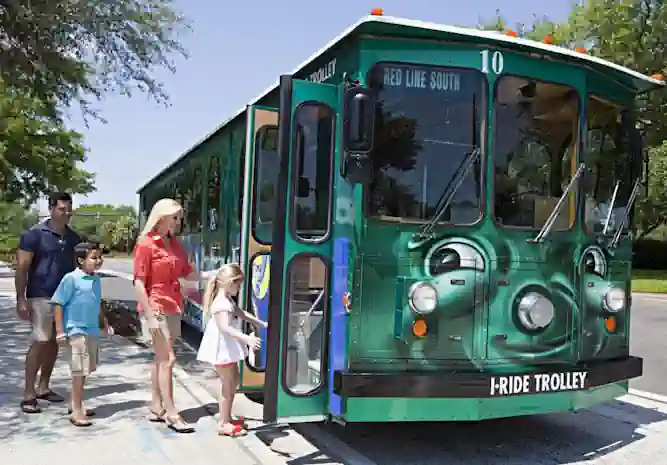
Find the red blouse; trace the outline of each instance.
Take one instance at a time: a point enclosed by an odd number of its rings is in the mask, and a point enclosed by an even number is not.
[[[133,254],[133,279],[142,281],[145,285],[149,300],[154,310],[169,313],[183,313],[183,298],[181,292],[181,287],[178,279],[186,277],[193,271],[183,247],[178,239],[174,237],[170,241],[169,247],[167,247],[163,238],[156,234],[142,238],[136,245]],[[141,305],[138,305],[138,312],[142,311]]]

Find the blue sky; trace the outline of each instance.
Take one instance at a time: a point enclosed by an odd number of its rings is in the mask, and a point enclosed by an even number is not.
[[[487,0],[402,0],[335,2],[292,0],[283,3],[265,0],[247,2],[228,2],[217,0],[175,0],[176,7],[189,18],[194,29],[182,39],[189,52],[189,60],[178,60],[176,74],[166,72],[158,74],[171,97],[171,107],[165,108],[137,93],[131,98],[113,95],[107,97],[100,105],[106,124],[94,122],[87,129],[79,119],[73,120],[72,125],[83,134],[90,154],[84,168],[97,173],[97,191],[85,197],[76,196],[75,205],[86,203],[138,204],[136,189],[274,82],[280,73],[288,72],[376,6],[383,8],[386,15],[449,24],[474,26],[481,19],[494,18],[496,7],[511,22],[531,22],[534,13],[558,21],[565,20],[573,0],[554,0],[539,2],[524,0],[491,1]]]

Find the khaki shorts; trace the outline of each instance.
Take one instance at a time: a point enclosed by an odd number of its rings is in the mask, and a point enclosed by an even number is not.
[[[167,339],[173,342],[181,337],[181,331],[182,313],[170,313],[156,312],[156,316],[160,328]],[[152,344],[152,336],[150,332],[147,320],[142,312],[140,317],[142,329],[142,338],[146,344]]]
[[[54,306],[50,301],[50,299],[42,298],[29,298],[27,301],[27,305],[31,315],[32,333],[31,337],[33,341],[42,342],[47,342],[55,337],[55,319]]]
[[[97,339],[84,335],[77,334],[68,338],[69,346],[69,360],[71,376],[87,376],[96,371],[99,360],[99,344]]]

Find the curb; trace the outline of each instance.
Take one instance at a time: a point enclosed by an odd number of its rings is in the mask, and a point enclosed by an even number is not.
[[[628,394],[667,405],[667,396],[662,395],[630,388],[628,391]]]
[[[248,435],[235,439],[235,443],[239,445],[243,452],[255,460],[258,465],[285,465],[288,463],[279,457],[263,442],[251,431],[248,431]],[[206,399],[211,399],[216,405],[218,401],[213,395],[182,368],[176,364],[173,370],[174,378],[198,403],[202,405],[212,417],[216,411],[206,406],[211,402],[205,402]]]

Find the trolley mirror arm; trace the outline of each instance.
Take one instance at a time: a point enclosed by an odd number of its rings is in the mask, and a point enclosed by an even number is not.
[[[565,202],[565,200],[570,193],[577,182],[584,172],[585,164],[581,163],[575,174],[567,187],[558,201],[544,225],[536,237],[526,241],[530,243],[542,243],[552,228]]]
[[[628,202],[622,217],[622,221],[615,232],[614,236],[608,246],[611,250],[612,249],[616,248],[619,242],[626,222],[629,216],[635,202],[639,192],[641,184],[641,179],[638,178],[635,182]]]

